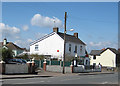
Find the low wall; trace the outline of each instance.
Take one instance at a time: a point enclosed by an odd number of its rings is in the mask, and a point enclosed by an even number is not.
[[[73,72],[75,73],[84,72],[85,71],[84,66],[85,65],[80,65],[82,66],[74,67],[73,68]]]
[[[63,67],[56,65],[47,65],[46,67],[46,71],[55,72],[61,72],[62,74],[63,68]],[[71,68],[72,67],[65,67],[65,73],[72,73]]]
[[[79,65],[76,67],[71,67],[73,66],[69,67],[65,67],[65,73],[75,73],[88,72],[101,72],[101,69],[96,67],[95,69],[89,68],[86,69],[84,65]],[[45,66],[44,70],[46,71],[53,72],[61,72],[62,74],[63,70],[63,67],[62,67],[58,65],[43,65]]]
[[[85,66],[83,65],[81,65],[77,67],[73,67],[73,71],[74,73],[87,72],[101,72],[101,69],[100,68],[92,69],[85,69]]]
[[[28,73],[28,68],[27,64],[6,64],[5,67],[5,74],[13,74],[24,73]]]

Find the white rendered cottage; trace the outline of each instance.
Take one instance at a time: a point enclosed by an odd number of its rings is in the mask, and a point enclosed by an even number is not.
[[[64,33],[60,33],[58,28],[56,26],[54,29],[53,27],[53,32],[47,35],[46,35],[39,39],[35,41],[30,44],[30,54],[46,55],[51,55],[51,57],[61,59],[63,58],[64,50]],[[85,56],[85,46],[87,45],[78,38],[78,33],[74,33],[74,35],[70,35],[66,34],[66,51],[65,49],[66,53],[66,56],[70,56],[73,57],[75,56],[75,51],[77,54],[77,56]]]
[[[116,67],[117,64],[118,52],[116,49],[112,48],[107,48],[103,50],[92,50],[90,53],[90,65],[98,65],[99,63],[104,67]]]

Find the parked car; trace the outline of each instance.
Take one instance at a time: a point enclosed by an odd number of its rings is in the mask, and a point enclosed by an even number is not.
[[[6,63],[11,64],[26,64],[28,62],[26,60],[20,59],[9,59],[9,61],[8,59]]]

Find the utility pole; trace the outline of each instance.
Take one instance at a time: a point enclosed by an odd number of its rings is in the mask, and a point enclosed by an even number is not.
[[[66,33],[66,22],[67,12],[65,12],[65,17],[64,30],[64,50],[63,63],[63,74],[65,74],[65,55],[66,45],[66,41],[65,37]]]

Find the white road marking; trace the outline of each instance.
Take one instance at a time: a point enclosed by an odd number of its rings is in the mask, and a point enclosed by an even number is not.
[[[104,83],[100,83],[103,84],[107,84],[109,82],[102,82]]]
[[[75,78],[73,79],[65,79],[60,81],[63,81],[73,80],[82,79],[80,78]]]
[[[41,82],[42,83],[46,81],[35,81],[33,82],[29,82],[17,83],[12,83],[15,84],[31,84],[36,83],[36,84]]]

